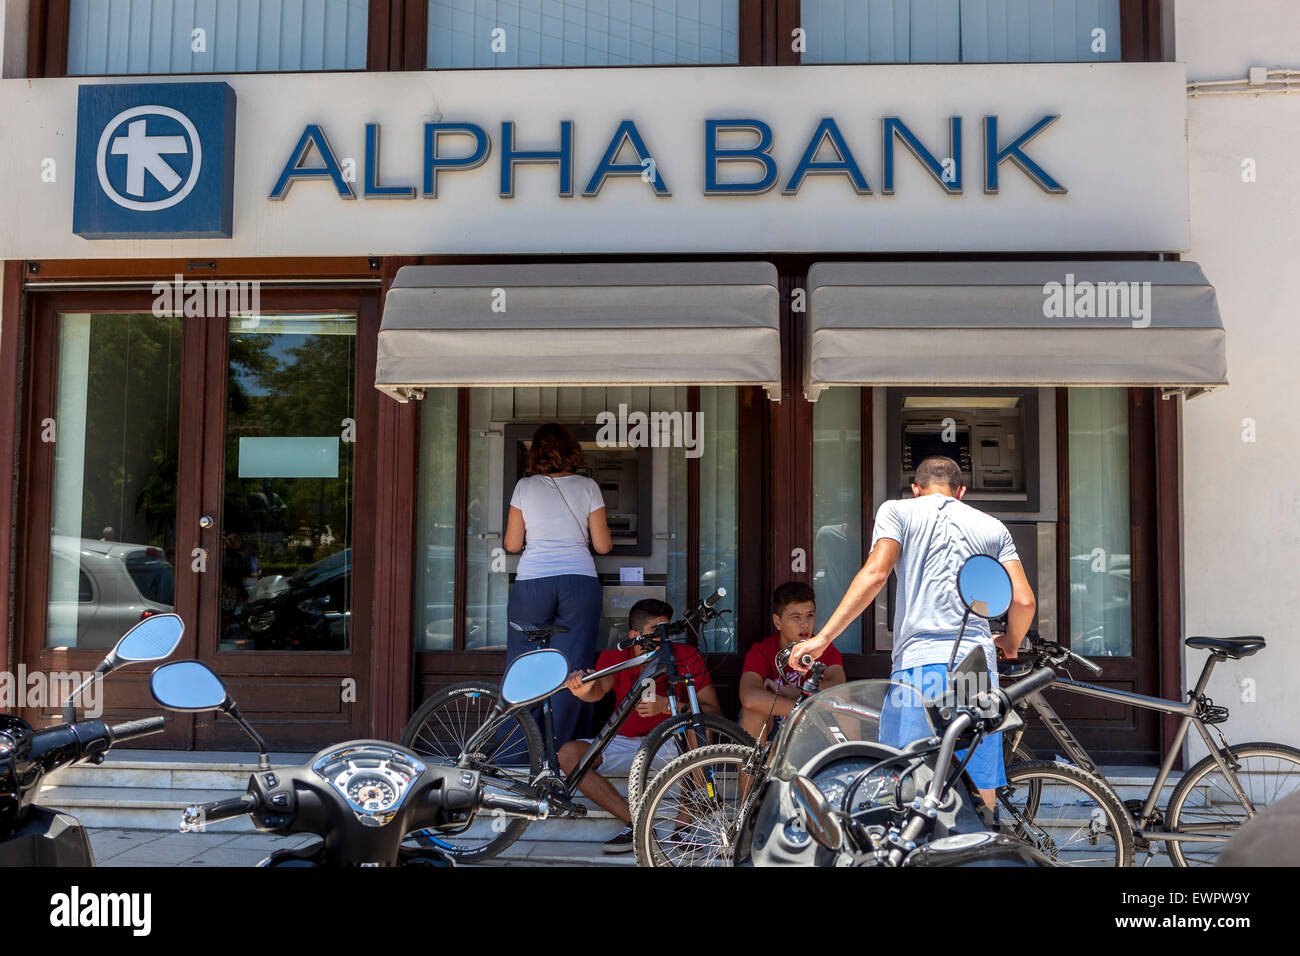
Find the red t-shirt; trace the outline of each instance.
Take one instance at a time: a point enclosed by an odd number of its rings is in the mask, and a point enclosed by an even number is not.
[[[749,649],[744,662],[743,671],[755,673],[764,680],[770,679],[780,683],[776,669],[775,658],[780,646],[780,634],[774,634],[768,638],[759,642]],[[842,656],[833,644],[829,644],[819,659],[828,667],[843,664]],[[784,671],[785,682],[801,688],[808,675],[800,673],[787,665]]]
[[[703,658],[696,649],[688,645],[672,644],[679,673],[684,676],[688,674],[694,678],[696,690],[709,686],[711,679]],[[634,708],[617,733],[629,737],[641,737],[646,735],[657,725],[668,718],[669,714],[659,714],[652,717],[641,717]],[[633,687],[645,665],[618,672],[612,676],[616,706],[622,701]],[[621,651],[616,649],[606,650],[599,655],[595,670],[602,670],[628,660],[637,655],[633,648]],[[668,693],[667,677],[661,674],[656,683],[656,696],[663,699]],[[684,687],[678,686],[678,702],[686,702]]]

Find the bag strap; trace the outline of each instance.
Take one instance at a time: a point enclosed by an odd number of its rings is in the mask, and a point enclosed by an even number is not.
[[[576,513],[572,508],[563,492],[558,485],[558,483],[550,474],[545,476],[559,495],[572,516],[579,527],[585,542],[590,542],[589,527],[579,519]]]

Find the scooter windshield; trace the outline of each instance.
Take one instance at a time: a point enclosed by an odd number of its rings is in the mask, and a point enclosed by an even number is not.
[[[921,692],[911,686],[886,680],[864,680],[839,685],[820,692],[804,701],[785,722],[775,744],[772,767],[777,776],[786,779],[799,772],[813,758],[835,744],[850,742],[882,743],[902,750],[915,740],[930,738],[934,732]]]

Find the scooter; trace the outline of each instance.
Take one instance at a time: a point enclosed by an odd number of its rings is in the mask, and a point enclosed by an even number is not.
[[[956,644],[949,661],[945,687],[924,690],[877,679],[833,686],[804,701],[783,727],[774,748],[771,774],[766,779],[755,810],[742,821],[737,859],[749,859],[755,866],[1054,866],[1050,859],[1027,844],[992,828],[977,810],[962,777],[965,765],[982,737],[1018,723],[1014,702],[1049,685],[1055,677],[1048,667],[1034,673],[1005,690],[969,691],[988,670],[984,651],[977,647],[955,669]],[[957,644],[972,613],[985,618],[1000,617],[1010,605],[1012,589],[1009,575],[994,558],[978,555],[968,559],[958,574],[958,588],[966,610]],[[887,710],[904,706],[923,707],[931,731],[901,746],[883,742],[882,725],[890,720]],[[955,752],[964,747],[967,759],[954,761]]]
[[[44,778],[55,770],[77,762],[100,764],[114,745],[164,731],[165,717],[157,716],[110,726],[100,719],[76,720],[76,700],[94,681],[125,665],[163,660],[177,649],[185,628],[179,615],[167,613],[149,616],[126,633],[87,679],[70,693],[62,704],[63,723],[38,730],[17,716],[0,715],[0,866],[94,866],[93,854],[86,832],[76,816],[35,804]]]
[[[222,712],[238,723],[258,746],[259,764],[242,795],[185,808],[180,825],[181,832],[193,832],[224,820],[248,814],[257,830],[278,835],[313,834],[321,838],[307,847],[276,851],[258,864],[265,867],[310,866],[453,866],[456,862],[437,848],[406,841],[413,830],[462,831],[483,811],[533,820],[545,819],[550,812],[548,802],[485,790],[478,771],[431,765],[409,748],[379,740],[353,740],[325,748],[301,766],[271,768],[264,740],[241,714],[217,675],[199,661],[180,661],[157,668],[151,679],[151,693],[160,705],[175,712]],[[561,654],[551,652],[561,663],[550,673],[517,676],[515,687],[527,685],[518,704],[540,700],[568,675]],[[536,666],[545,670],[552,657],[544,654]]]

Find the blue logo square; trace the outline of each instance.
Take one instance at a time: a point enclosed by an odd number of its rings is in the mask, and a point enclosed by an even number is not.
[[[140,238],[229,238],[232,234],[236,95],[224,81],[191,83],[88,85],[79,86],[73,232],[87,239]]]

